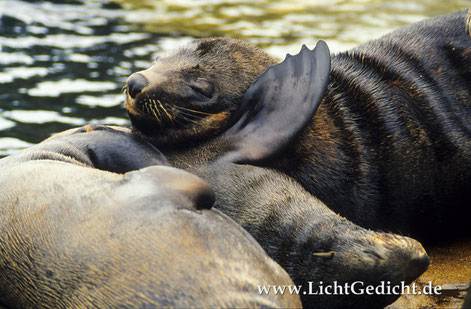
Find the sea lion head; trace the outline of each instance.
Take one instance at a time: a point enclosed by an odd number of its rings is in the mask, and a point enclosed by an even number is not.
[[[275,59],[260,49],[253,45],[243,41],[227,38],[209,38],[196,40],[162,57],[158,57],[148,69],[133,74],[129,77],[124,90],[126,101],[126,108],[134,128],[141,134],[147,137],[155,144],[162,147],[169,143],[176,144],[181,143],[196,142],[223,131],[230,120],[233,113],[237,110],[242,98],[249,87],[260,74],[264,72],[267,67],[276,63]]]
[[[149,69],[132,74],[129,78],[125,88],[127,110],[135,133],[143,137],[159,148],[182,148],[194,145],[211,138],[222,136],[223,142],[219,141],[228,151],[217,160],[228,162],[249,163],[266,160],[280,153],[309,124],[327,89],[330,71],[330,54],[327,44],[320,40],[312,51],[303,45],[300,52],[294,56],[289,55],[278,65],[270,56],[251,44],[237,40],[224,38],[214,38],[197,40],[165,57],[157,59]]]

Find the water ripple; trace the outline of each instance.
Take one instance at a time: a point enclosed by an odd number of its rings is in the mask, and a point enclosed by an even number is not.
[[[116,84],[112,82],[94,82],[80,79],[74,80],[67,79],[63,79],[58,81],[49,81],[38,83],[35,87],[28,90],[28,94],[31,96],[43,96],[56,97],[64,93],[77,93],[90,92],[88,91],[102,92],[105,90],[111,90],[116,89]]]
[[[452,0],[448,1],[432,0],[423,1],[395,0],[256,0],[175,0],[169,1],[147,0],[105,0],[43,1],[0,0],[0,121],[0,157],[38,142],[56,132],[91,122],[127,125],[128,121],[123,105],[123,97],[120,90],[129,74],[149,66],[155,57],[184,44],[195,37],[218,36],[231,36],[251,41],[279,59],[283,59],[286,53],[296,54],[303,43],[313,48],[318,39],[325,39],[333,52],[344,50],[381,35],[401,26],[427,17],[443,14],[469,6],[469,0]]]

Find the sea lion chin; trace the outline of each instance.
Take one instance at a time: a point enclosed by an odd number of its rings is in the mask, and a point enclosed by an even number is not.
[[[229,112],[223,112],[211,115],[207,115],[196,120],[191,120],[186,116],[182,115],[178,110],[172,110],[170,115],[171,119],[153,118],[145,114],[139,112],[135,113],[128,111],[128,115],[133,125],[132,131],[137,135],[142,137],[150,141],[155,145],[159,145],[163,147],[175,144],[174,143],[187,145],[194,144],[203,139],[208,137],[217,135],[224,130],[225,124],[228,120],[229,116]],[[180,117],[185,120],[179,120]]]
[[[184,143],[196,143],[217,135],[226,129],[244,94],[250,85],[267,67],[276,63],[273,58],[260,49],[248,43],[239,40],[224,38],[212,38],[196,40],[166,56],[157,58],[150,68],[133,74],[129,78],[123,90],[125,95],[126,108],[133,125],[134,131],[152,141],[154,145],[163,146]]]

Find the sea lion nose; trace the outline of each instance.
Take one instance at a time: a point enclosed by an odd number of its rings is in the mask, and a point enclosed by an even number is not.
[[[430,264],[430,262],[429,258],[427,254],[422,254],[420,255],[412,258],[406,266],[404,273],[412,275],[410,276],[412,277],[416,277],[426,271]]]
[[[371,251],[373,254],[380,259],[375,261],[375,266],[378,265],[381,269],[389,271],[396,270],[399,278],[404,281],[410,282],[419,277],[422,273],[426,271],[430,263],[429,258],[425,250],[419,242],[411,238],[403,236],[388,234],[378,234],[368,239],[374,243],[371,246]],[[379,260],[379,264],[376,264]]]
[[[148,84],[149,83],[145,76],[140,73],[134,73],[128,78],[127,85],[128,92],[130,96],[134,99]]]

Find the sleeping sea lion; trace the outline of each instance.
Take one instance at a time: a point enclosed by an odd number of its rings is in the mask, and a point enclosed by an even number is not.
[[[428,257],[420,244],[412,239],[395,235],[370,231],[360,227],[337,215],[305,190],[291,178],[277,171],[249,165],[223,163],[196,167],[192,172],[211,181],[216,194],[216,207],[228,215],[253,235],[264,247],[292,275],[305,306],[328,308],[351,306],[381,307],[394,301],[399,295],[369,295],[365,294],[323,295],[319,288],[335,284],[341,286],[356,284],[357,290],[369,286],[407,284],[420,275],[428,266]],[[166,164],[166,160],[155,147],[132,134],[125,128],[98,126],[88,126],[58,134],[46,141],[0,161],[1,167],[10,166],[11,171],[2,175],[13,175],[11,184],[0,184],[5,198],[11,187],[18,191],[21,186],[28,186],[30,194],[28,200],[35,199],[31,211],[35,210],[46,196],[52,199],[48,205],[58,200],[70,204],[62,195],[68,194],[70,200],[83,199],[88,206],[83,211],[89,216],[84,221],[82,210],[47,207],[45,212],[54,217],[48,222],[56,222],[64,211],[70,211],[90,229],[90,233],[102,235],[103,247],[117,237],[107,240],[103,234],[113,227],[113,219],[102,227],[94,226],[95,214],[104,220],[110,216],[99,215],[106,209],[92,210],[99,198],[99,205],[108,205],[107,198],[133,200],[122,203],[119,216],[126,219],[130,216],[121,208],[128,207],[130,213],[142,208],[143,201],[156,200],[178,206],[183,202],[179,198],[193,194],[190,199],[201,209],[210,208],[213,196],[206,194],[193,195],[199,189],[191,186],[195,177],[180,171],[180,177],[174,177],[175,171],[166,174],[151,165]],[[74,236],[73,231],[65,229],[61,224],[67,224],[69,229],[78,229],[82,226],[67,216],[65,220],[53,225],[55,229],[34,226],[32,232],[25,228],[25,235],[37,235],[48,240],[45,244],[55,254],[64,248],[51,246],[49,239],[53,239],[57,229],[73,235],[69,241],[79,242],[88,261],[90,251],[99,252],[93,245]],[[139,228],[139,235],[123,235],[118,240],[122,242],[145,242],[139,238],[144,234],[161,239],[185,220],[162,215],[162,221],[176,220],[167,230],[160,230],[159,237],[147,231],[147,224]],[[272,289],[284,281],[275,278],[255,288],[262,296],[274,294]],[[43,187],[38,180],[37,190],[27,182],[20,185],[13,180],[30,173],[33,180],[44,176]],[[134,257],[125,265],[134,271],[141,269],[130,263],[136,259],[125,246],[123,251],[115,257],[106,256],[111,262],[125,254]],[[216,236],[199,232],[204,244],[210,240],[216,243],[227,237],[223,234]],[[102,305],[110,301],[108,294],[93,295]],[[148,256],[140,256],[141,262],[154,263],[150,251]],[[131,176],[135,184],[124,191],[122,185],[131,186],[125,180]],[[209,283],[216,282],[209,276],[221,276],[212,272],[203,278]],[[213,304],[205,298],[193,302],[208,306]],[[180,286],[176,280],[167,282],[173,290]],[[232,269],[218,269],[225,276],[231,275]],[[167,237],[177,238],[188,232],[185,230]],[[8,282],[15,270],[9,267],[9,277],[2,279]],[[67,278],[63,273],[60,283],[68,284]],[[84,190],[72,193],[71,185]],[[123,176],[110,172],[115,171],[129,172]],[[128,218],[119,226],[135,222]],[[171,250],[179,254],[185,253],[177,247]],[[198,271],[187,275],[194,282],[193,275],[198,276]],[[39,176],[43,164],[48,171]],[[157,206],[141,214],[146,217]],[[34,296],[41,300],[42,289]],[[62,176],[56,179],[56,170],[55,165]],[[110,183],[107,177],[121,179]],[[23,205],[25,201],[14,201],[15,205]],[[97,239],[87,232],[82,236]],[[229,237],[229,245],[234,246],[234,239]],[[236,250],[248,250],[237,244]],[[188,252],[189,258],[197,254],[198,248],[196,253]],[[232,229],[232,220],[228,225],[228,232]],[[89,263],[104,263],[100,259]],[[162,290],[152,290],[159,296]],[[131,168],[142,169],[130,173]],[[4,242],[9,246],[12,242],[8,239]],[[136,220],[149,221],[139,216]],[[18,231],[16,226],[7,231]],[[162,259],[162,252],[158,252],[158,258]],[[103,284],[102,289],[111,287]],[[238,304],[233,299],[231,305]],[[182,271],[174,267],[173,271]],[[225,287],[220,293],[226,293]]]
[[[335,211],[362,226],[410,235],[425,241],[435,241],[469,234],[469,229],[459,220],[466,220],[471,214],[471,89],[471,38],[468,32],[470,21],[465,10],[410,25],[354,49],[331,57],[325,43],[320,42],[313,52],[303,49],[298,58],[288,57],[283,63],[269,67],[276,61],[258,48],[237,40],[224,38],[200,39],[164,57],[158,58],[149,69],[130,75],[125,89],[126,106],[135,134],[143,137],[159,148],[174,166],[186,169],[206,163],[219,161],[254,164],[276,169],[294,178],[308,191]]]
[[[413,239],[396,235],[376,232],[364,229],[337,215],[288,176],[277,171],[255,166],[222,162],[222,163],[197,166],[191,172],[207,180],[215,191],[216,198],[215,207],[228,215],[252,235],[263,247],[290,275],[297,285],[302,287],[300,293],[304,306],[330,308],[350,306],[371,307],[382,307],[394,301],[399,295],[356,295],[352,293],[344,295],[315,295],[320,286],[352,284],[359,281],[364,286],[378,286],[382,281],[392,286],[403,283],[407,285],[427,269],[429,262],[427,255],[421,245]],[[142,168],[155,163],[153,157],[162,160],[154,147],[138,138],[128,130],[98,126],[92,132],[89,126],[79,130],[88,129],[89,134],[80,134],[67,144],[86,153],[91,157],[104,159],[94,161],[94,167],[102,169],[111,165],[110,161],[126,161],[124,156],[139,162],[139,166],[129,163],[123,164],[118,168],[126,172],[130,166]],[[106,143],[100,138],[95,137],[96,134],[106,134]],[[50,147],[59,148],[60,140],[53,144],[49,141]]]
[[[396,294],[362,293],[359,289],[369,286],[377,287],[383,284],[392,287],[410,283],[427,269],[430,261],[420,243],[410,238],[393,234],[371,231],[356,225],[335,213],[308,192],[298,183],[288,176],[278,171],[256,166],[223,162],[195,167],[189,171],[207,180],[215,191],[216,201],[214,207],[226,214],[248,231],[262,246],[268,254],[287,271],[297,286],[301,287],[300,294],[304,308],[381,308],[395,301],[400,295]],[[332,293],[334,286],[343,286],[333,295],[327,293]],[[357,287],[356,294],[344,287]],[[329,287],[325,294],[324,287]]]
[[[166,162],[155,147],[131,134],[124,129],[89,126],[67,131],[15,155],[0,160],[0,305],[9,308],[85,308],[238,307],[301,307],[299,296],[295,294],[260,294],[257,285],[294,285],[287,273],[271,259],[249,234],[221,212],[210,209],[214,200],[214,193],[208,184],[196,176],[175,168],[155,165]],[[143,169],[126,172],[134,167]],[[131,148],[133,156],[128,155]]]

